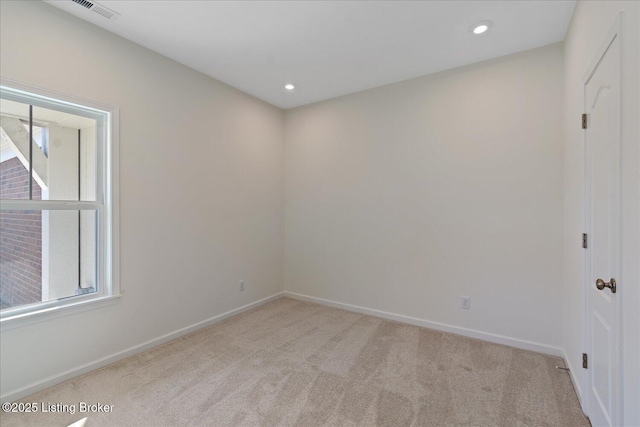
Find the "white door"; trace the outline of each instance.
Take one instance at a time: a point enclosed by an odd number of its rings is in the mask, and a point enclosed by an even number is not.
[[[586,262],[586,292],[587,296],[586,331],[588,362],[588,375],[587,412],[593,426],[617,426],[621,423],[620,333],[619,310],[623,284],[613,282],[620,277],[621,247],[621,182],[620,177],[621,123],[620,34],[615,30],[609,37],[585,85],[585,111],[587,115],[587,127],[585,131],[586,153],[586,224],[588,239]]]

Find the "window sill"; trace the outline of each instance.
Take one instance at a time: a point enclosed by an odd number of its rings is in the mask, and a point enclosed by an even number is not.
[[[0,321],[0,332],[23,327],[32,324],[51,320],[57,318],[75,314],[115,304],[120,298],[122,294],[108,296],[66,304],[26,313],[17,314],[13,316],[2,318]]]

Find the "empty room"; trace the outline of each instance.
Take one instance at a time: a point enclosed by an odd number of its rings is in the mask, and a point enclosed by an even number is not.
[[[576,426],[640,426],[640,1],[230,1],[0,0],[0,425],[5,426]]]

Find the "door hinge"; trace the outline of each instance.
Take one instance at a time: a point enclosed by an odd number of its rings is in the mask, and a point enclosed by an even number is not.
[[[582,236],[582,248],[588,248],[588,238],[586,233],[583,233]]]
[[[587,129],[587,114],[582,114],[582,129]]]
[[[589,368],[588,367],[588,357],[586,353],[583,353],[582,356],[582,367],[585,369]]]

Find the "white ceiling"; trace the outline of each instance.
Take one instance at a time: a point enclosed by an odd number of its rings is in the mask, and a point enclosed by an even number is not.
[[[576,1],[251,1],[122,1],[102,0],[98,3],[122,15],[117,19],[109,20],[68,0],[47,0],[50,4],[279,107],[290,108],[557,42],[563,41]],[[471,32],[472,24],[485,20],[493,21],[493,29],[479,37]],[[285,92],[284,82],[294,82],[298,87],[292,92]]]

